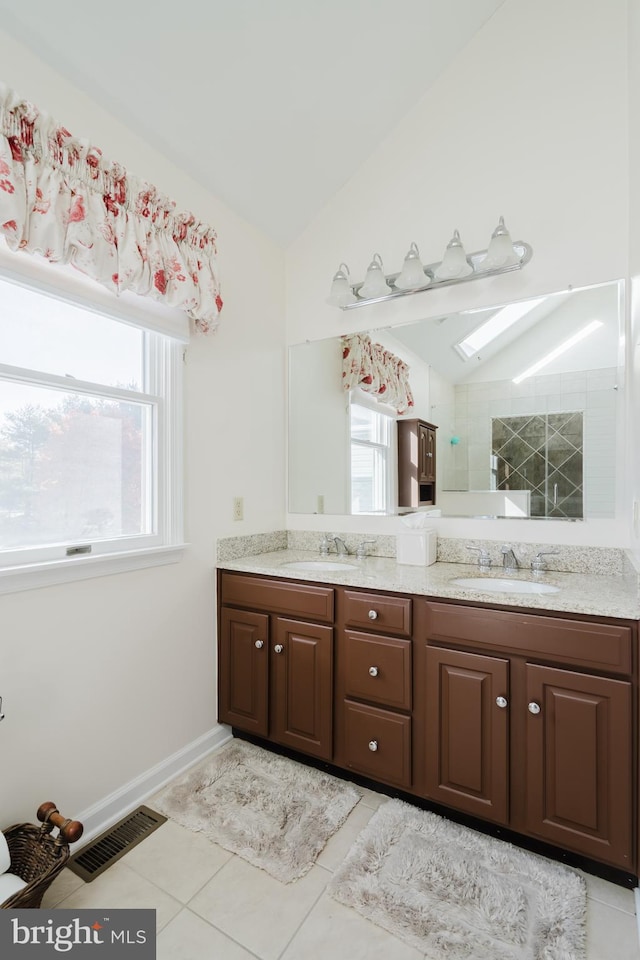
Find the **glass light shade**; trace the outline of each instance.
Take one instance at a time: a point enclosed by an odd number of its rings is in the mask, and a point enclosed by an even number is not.
[[[329,296],[326,301],[329,305],[342,307],[355,302],[357,299],[353,292],[349,279],[349,268],[342,262],[334,275]]]
[[[415,289],[426,286],[430,283],[430,278],[425,272],[416,243],[412,242],[411,246],[405,257],[403,266],[400,273],[393,283],[395,287],[402,290],[408,290]]]
[[[371,299],[378,298],[391,294],[391,289],[386,280],[383,269],[383,263],[380,256],[377,252],[368,267],[364,282],[358,291],[359,298],[364,299]]]
[[[473,269],[467,260],[458,230],[455,230],[452,238],[447,245],[443,259],[434,272],[434,276],[436,280],[444,280],[465,277],[472,273]]]
[[[520,262],[520,258],[514,249],[509,232],[505,225],[503,217],[500,217],[498,225],[494,231],[488,248],[487,255],[479,264],[479,269],[492,269],[514,265]]]

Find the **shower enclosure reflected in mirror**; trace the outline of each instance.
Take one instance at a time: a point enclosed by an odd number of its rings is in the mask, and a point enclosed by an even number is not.
[[[480,310],[420,320],[409,324],[368,331],[369,337],[406,362],[415,405],[402,418],[420,418],[437,426],[436,473],[436,505],[444,515],[570,519],[614,517],[622,440],[618,430],[624,365],[623,282],[619,281]],[[342,349],[340,337],[291,346],[289,360],[289,509],[291,513],[364,514],[398,514],[397,479],[396,412],[359,390],[344,392],[342,385]]]

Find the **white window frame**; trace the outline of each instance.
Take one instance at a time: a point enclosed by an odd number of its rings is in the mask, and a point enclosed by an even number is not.
[[[36,262],[36,258],[19,257],[16,265],[10,258],[17,257],[0,244],[0,278],[82,307],[116,321],[127,323],[141,330],[144,336],[145,382],[149,388],[148,393],[120,389],[31,370],[0,364],[0,378],[89,395],[151,404],[154,439],[152,446],[154,533],[110,540],[76,541],[42,547],[0,551],[0,594],[176,562],[182,559],[185,546],[183,528],[183,372],[185,345],[188,339],[184,315],[177,316],[170,311],[158,312],[157,305],[150,303],[148,312],[138,303],[142,298],[115,297],[69,268]],[[91,552],[67,556],[67,548],[91,545]]]
[[[347,407],[348,425],[348,456],[347,461],[349,468],[348,500],[350,507],[350,512],[355,516],[384,516],[393,510],[393,506],[396,500],[396,474],[393,467],[397,460],[397,449],[396,432],[393,426],[397,418],[396,411],[391,407],[371,399],[366,392],[356,388],[349,392],[349,403]],[[385,467],[386,502],[383,510],[353,513],[352,448],[354,442],[362,446],[386,450]],[[388,445],[383,445],[367,441],[353,441],[351,434],[351,405],[355,405],[367,408],[390,419],[390,441]]]

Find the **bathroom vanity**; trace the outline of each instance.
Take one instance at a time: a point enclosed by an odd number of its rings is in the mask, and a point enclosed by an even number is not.
[[[484,592],[482,577],[470,591],[455,584],[466,565],[440,563],[428,568],[401,567],[391,560],[371,559],[335,571],[287,566],[288,551],[230,562],[218,571],[219,645],[219,720],[232,727],[406,794],[479,819],[638,877],[637,785],[638,720],[637,591],[618,580],[580,574],[549,574],[546,581],[560,586],[557,593],[505,594]]]

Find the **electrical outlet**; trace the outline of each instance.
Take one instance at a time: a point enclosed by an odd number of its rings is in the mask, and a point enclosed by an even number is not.
[[[243,497],[239,496],[233,498],[233,521],[239,521],[243,520]]]
[[[317,495],[317,514],[324,514],[324,495]]]

